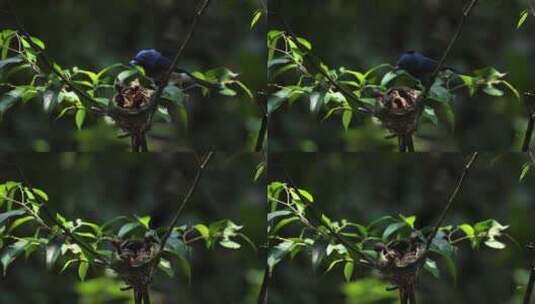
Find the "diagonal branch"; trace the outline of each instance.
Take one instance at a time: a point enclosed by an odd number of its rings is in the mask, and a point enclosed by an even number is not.
[[[47,206],[45,201],[34,191],[33,187],[26,178],[19,166],[16,165],[20,176],[27,188],[34,197],[36,201],[40,204],[39,210],[42,210],[49,219],[50,220],[63,231],[63,233],[74,241],[78,245],[95,258],[102,259],[102,261],[99,260],[95,260],[96,263],[101,264],[107,265],[106,263],[102,262],[103,255],[99,253],[93,248],[85,242],[77,237],[79,236],[74,234],[66,227],[60,222],[57,219],[50,211]]]
[[[471,156],[467,163],[465,164],[464,169],[458,181],[456,186],[453,191],[450,195],[448,202],[442,212],[430,235],[428,236],[426,244],[426,252],[428,252],[434,238],[435,237],[447,214],[451,208],[458,194],[462,188],[463,183],[472,165],[478,157],[478,152],[474,152]]]
[[[419,114],[421,115],[426,104],[427,97],[429,94],[431,88],[443,66],[448,56],[454,45],[457,41],[461,34],[465,24],[472,10],[478,2],[480,0],[472,0],[464,10],[459,24],[457,30],[452,38],[449,43],[441,58],[435,68],[428,82],[424,86],[424,91],[421,98],[423,102],[420,105],[420,109]]]
[[[530,104],[530,102],[528,102],[528,98],[532,98],[535,97],[535,94],[531,92],[524,93],[525,97],[525,107],[527,111],[528,117],[528,122],[522,145],[522,152],[528,152],[530,148],[532,138],[535,125],[535,112]]]
[[[195,31],[201,16],[202,16],[209,4],[210,4],[211,0],[205,0],[196,13],[191,24],[190,29],[182,43],[179,45],[178,50],[169,68],[166,72],[159,87],[157,91],[152,98],[151,103],[151,110],[150,121],[151,121],[154,114],[158,107],[159,101],[162,95],[166,85],[170,78],[173,72],[176,68],[181,57],[185,49],[192,37]],[[150,128],[150,122],[149,126]]]
[[[173,229],[177,222],[183,210],[193,194],[199,183],[201,177],[205,168],[215,152],[208,152],[207,156],[202,160],[195,177],[186,195],[176,211],[172,220],[166,232],[162,238],[160,246],[160,254],[162,253],[165,247],[167,241],[171,234]]]

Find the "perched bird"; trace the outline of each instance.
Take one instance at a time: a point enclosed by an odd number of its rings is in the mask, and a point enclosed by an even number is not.
[[[158,86],[164,79],[166,73],[171,66],[172,62],[171,60],[163,55],[158,51],[154,49],[143,49],[138,52],[130,62],[131,65],[137,65],[143,67],[147,76],[153,79]],[[182,86],[184,84],[191,83],[195,83],[208,88],[217,89],[221,89],[221,85],[200,79],[196,77],[187,71],[178,68],[177,71],[171,74],[170,81],[174,82]]]
[[[419,80],[423,80],[432,75],[438,64],[438,62],[425,56],[418,52],[414,51],[409,51],[401,54],[397,62],[397,68],[402,69],[406,71],[411,75]],[[441,70],[454,70],[448,67],[442,67]]]

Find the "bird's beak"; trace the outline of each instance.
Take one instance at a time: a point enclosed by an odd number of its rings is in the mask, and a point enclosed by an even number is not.
[[[136,60],[132,60],[128,63],[133,66],[135,65],[138,65],[138,62]]]

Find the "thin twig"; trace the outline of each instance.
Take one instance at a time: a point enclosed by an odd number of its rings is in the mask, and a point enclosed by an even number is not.
[[[474,152],[471,156],[468,162],[465,164],[464,169],[458,181],[456,186],[450,196],[447,203],[440,216],[431,233],[428,237],[426,245],[426,252],[428,252],[433,240],[441,226],[447,214],[451,208],[457,196],[461,189],[466,176],[470,169],[472,165],[478,157],[478,152]]]
[[[255,146],[255,152],[260,152],[264,149],[263,148],[266,136],[269,119],[269,115],[266,112],[263,116],[261,123],[261,126],[258,133]]]
[[[532,137],[535,124],[535,118],[532,114],[528,119],[528,123],[524,137],[523,143],[522,146],[522,152],[526,152],[529,151],[531,140]]]
[[[258,299],[257,304],[268,304],[269,294],[269,288],[271,284],[272,276],[272,270],[270,266],[266,263],[264,273],[264,275],[259,295]]]
[[[185,49],[192,37],[198,24],[200,18],[212,0],[205,0],[196,13],[194,17],[188,33],[182,43],[179,45],[178,50],[172,61],[172,62],[165,74],[159,87],[157,91],[151,99],[151,114],[149,118],[151,122],[154,114],[158,107],[159,101],[168,82],[173,72],[176,68],[181,57]],[[150,122],[149,127],[150,129]]]
[[[160,246],[160,254],[162,253],[165,247],[166,243],[172,232],[174,227],[176,224],[184,208],[193,194],[199,183],[201,177],[206,166],[212,157],[215,152],[208,152],[207,156],[204,159],[197,170],[196,176],[195,177],[186,195],[176,211],[172,220],[166,232],[162,238]]]
[[[530,303],[533,290],[535,283],[535,260],[531,262],[530,270],[530,274],[529,279],[523,300],[523,304],[528,304]],[[532,245],[528,245],[527,247],[532,251],[534,249]]]
[[[533,134],[535,123],[535,114],[532,106],[530,106],[529,100],[530,96],[531,98],[535,97],[535,94],[534,94],[530,92],[526,92],[524,93],[525,97],[524,102],[526,110],[528,117],[528,123],[524,137],[523,143],[522,146],[522,152],[528,152],[531,145],[531,141]]]
[[[426,105],[427,96],[428,96],[431,88],[443,66],[450,52],[454,45],[457,41],[461,34],[467,19],[469,16],[472,10],[478,2],[480,0],[472,0],[469,4],[464,10],[456,32],[450,41],[447,47],[438,63],[433,72],[429,80],[430,81],[423,86],[425,86],[424,91],[421,98],[423,102],[420,103],[420,106],[419,117]]]

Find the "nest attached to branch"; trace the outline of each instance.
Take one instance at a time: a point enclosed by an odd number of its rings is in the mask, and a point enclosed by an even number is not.
[[[136,79],[126,86],[120,84],[116,85],[117,94],[113,98],[110,104],[109,114],[110,116],[122,130],[130,134],[141,134],[149,128],[149,122],[152,96],[155,94],[155,90],[146,88],[141,85],[138,79]]]
[[[425,263],[426,244],[420,240],[415,238],[411,238],[393,242],[378,249],[379,257],[377,264],[378,269],[387,281],[402,289],[408,286],[414,286],[416,282],[418,273],[420,269]]]
[[[421,103],[421,91],[405,87],[395,87],[390,89],[383,95],[378,98],[377,109],[375,114],[387,129],[397,136],[409,135],[415,132],[417,127],[419,112],[419,103]]]
[[[142,240],[134,240],[116,241],[113,243],[115,248],[115,257],[114,261],[111,265],[111,268],[118,274],[119,278],[127,284],[128,288],[132,288],[135,290],[146,290],[151,283],[153,275],[158,267],[159,262],[160,244],[152,238],[146,238]]]

